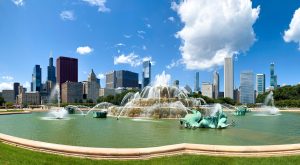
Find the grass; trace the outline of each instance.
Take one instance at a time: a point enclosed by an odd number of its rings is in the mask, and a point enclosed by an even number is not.
[[[115,165],[116,164],[143,164],[164,165],[168,164],[175,165],[200,164],[211,164],[215,165],[234,164],[250,165],[255,164],[282,164],[286,165],[293,164],[300,164],[300,156],[277,157],[261,158],[250,158],[228,157],[217,157],[209,156],[189,155],[185,155],[166,157],[150,159],[151,160],[129,160],[125,161],[115,160],[95,160],[78,158],[68,157],[38,152],[23,149],[4,144],[0,142],[0,164],[3,165],[49,165],[68,164],[72,165],[76,164],[80,165],[109,164]]]

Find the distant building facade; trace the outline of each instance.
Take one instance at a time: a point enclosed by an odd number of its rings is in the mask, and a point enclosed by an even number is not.
[[[258,94],[256,95],[265,93],[265,87],[266,89],[265,84],[265,74],[257,74],[256,77],[256,93]]]
[[[116,90],[111,88],[101,88],[99,91],[99,96],[101,97],[105,97],[110,95],[114,96],[116,94]]]
[[[233,99],[234,81],[234,66],[233,62],[232,57],[226,57],[224,63],[224,97],[228,97],[232,99]]]
[[[24,88],[21,86],[19,87],[21,87],[19,95],[17,97],[17,101],[18,105],[22,105],[21,106],[28,104],[26,105],[39,105],[41,104],[41,100],[39,99],[41,99],[40,94],[39,92],[25,92]]]
[[[216,70],[213,74],[213,98],[217,99],[219,96],[219,74]]]
[[[245,104],[251,104],[255,103],[254,96],[254,75],[252,71],[243,71],[245,72],[241,72],[240,77],[240,103]]]
[[[2,90],[2,96],[5,102],[8,102],[15,103],[15,96],[14,98],[15,94],[14,90]]]
[[[62,98],[61,96],[61,98],[63,103],[77,103],[82,101],[83,99],[83,87],[82,83],[78,82],[74,82],[68,81],[60,85],[62,86],[61,91]]]
[[[41,65],[35,65],[33,69],[32,78],[32,87],[31,87],[33,92],[39,91],[38,92],[42,90],[42,70],[40,66]]]
[[[67,81],[74,82],[78,82],[78,59],[74,58],[64,57],[59,57],[56,62],[57,72],[57,83],[59,83],[61,87],[61,84],[66,82]]]
[[[92,70],[88,77],[88,81],[84,82],[83,85],[83,89],[84,87],[83,92],[85,96],[86,94],[86,99],[92,99],[94,103],[96,102],[98,97],[99,97],[99,92],[100,86],[98,82],[97,81],[96,75],[95,74],[93,70]]]
[[[202,86],[201,87],[202,91],[202,95],[205,96],[210,97],[208,98],[213,98],[213,84],[206,82],[202,82]]]
[[[114,89],[115,88],[139,88],[138,77],[138,73],[136,73],[129,71],[124,70],[120,70],[118,71],[113,71],[109,73],[106,74],[106,88]]]
[[[143,88],[147,86],[151,83],[151,62],[149,61],[144,61],[143,64]]]
[[[195,92],[199,92],[200,91],[199,82],[200,84],[199,79],[199,72],[196,72],[195,75],[194,86],[194,90]]]

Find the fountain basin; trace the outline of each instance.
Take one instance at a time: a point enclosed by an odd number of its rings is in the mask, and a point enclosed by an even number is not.
[[[107,111],[94,111],[93,114],[93,118],[107,118]]]

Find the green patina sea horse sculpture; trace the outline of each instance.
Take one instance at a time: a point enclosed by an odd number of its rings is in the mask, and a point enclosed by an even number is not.
[[[180,124],[184,126],[186,128],[225,128],[230,125],[228,124],[227,123],[227,116],[223,111],[220,105],[216,105],[217,111],[213,114],[209,116],[202,116],[200,112],[196,110],[191,110],[192,113],[191,114],[187,114],[184,118],[180,119]]]

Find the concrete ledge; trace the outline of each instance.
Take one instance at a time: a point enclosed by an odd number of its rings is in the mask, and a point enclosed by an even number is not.
[[[22,111],[18,112],[16,111],[12,112],[8,111],[0,111],[0,115],[7,115],[20,114],[29,114],[32,112],[30,111]]]
[[[175,155],[182,154],[194,154],[216,156],[229,156],[252,157],[260,157],[277,156],[300,155],[300,144],[271,145],[253,146],[236,146],[216,145],[194,144],[184,143],[164,146],[144,148],[105,148],[85,147],[56,144],[37,141],[20,138],[0,133],[0,140],[4,143],[32,150],[68,156],[81,157],[86,157],[96,159],[146,159],[155,157]]]

